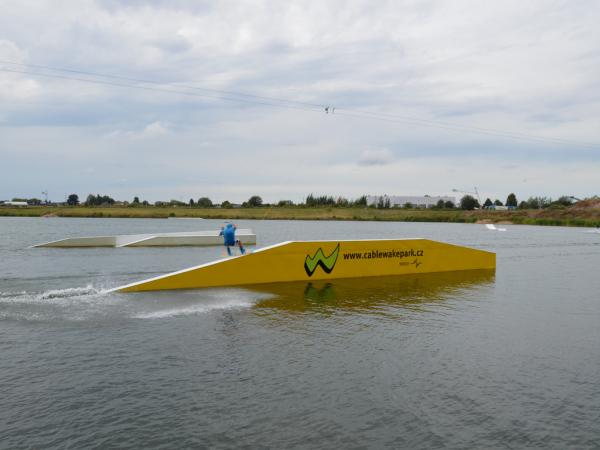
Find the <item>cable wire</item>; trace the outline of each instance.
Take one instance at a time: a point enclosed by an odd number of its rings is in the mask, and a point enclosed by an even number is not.
[[[336,107],[325,104],[312,103],[273,97],[249,94],[232,91],[185,85],[178,85],[176,89],[162,87],[161,83],[149,80],[98,73],[73,69],[31,64],[27,64],[4,60],[0,60],[0,63],[29,68],[53,71],[58,73],[48,73],[30,70],[19,70],[0,67],[1,72],[13,73],[75,81],[103,85],[137,89],[213,99],[304,111],[321,113],[325,112],[329,114],[361,119],[367,119],[442,129],[457,132],[466,132],[523,141],[551,143],[555,144],[568,145],[598,149],[600,144],[585,142],[579,142],[566,139],[540,136],[525,133],[470,126],[441,121],[369,111]],[[95,78],[85,78],[62,74],[60,72],[88,75]],[[108,78],[109,80],[97,79]],[[132,83],[143,83],[143,85]]]

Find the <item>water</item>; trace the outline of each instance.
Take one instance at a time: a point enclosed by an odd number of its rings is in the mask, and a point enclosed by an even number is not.
[[[222,257],[222,248],[31,249],[30,245],[69,236],[97,235],[214,229],[221,223],[207,220],[47,219],[0,218],[0,448],[385,448],[600,448],[600,234],[569,228],[509,226],[503,233],[479,225],[352,222],[239,221],[238,225],[255,229],[261,246],[289,239],[424,237],[496,251],[498,256],[496,273],[449,274],[188,291],[135,294],[107,294],[106,289]]]

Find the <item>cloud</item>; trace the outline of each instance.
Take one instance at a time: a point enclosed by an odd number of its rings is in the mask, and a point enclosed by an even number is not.
[[[142,132],[134,136],[135,138],[140,139],[149,139],[158,137],[164,135],[168,133],[168,129],[166,125],[165,125],[160,122],[153,122],[145,127]]]
[[[163,136],[169,133],[168,126],[158,121],[151,123],[147,125],[142,129],[138,131],[126,131],[116,130],[109,133],[104,136],[110,139],[120,138],[124,137],[133,140],[138,140],[151,139]]]
[[[387,165],[394,161],[393,153],[387,149],[383,149],[379,150],[369,150],[363,151],[357,163],[361,166],[380,166]]]
[[[0,72],[0,100],[7,101],[29,100],[35,97],[39,94],[40,90],[38,82],[20,73],[8,72]],[[14,42],[4,39],[0,39],[0,68],[4,67],[9,70],[22,70],[22,68],[14,65],[5,65],[1,63],[4,61],[10,61],[19,62],[25,59],[24,53]]]
[[[9,40],[4,39],[0,39],[0,60],[8,60],[18,62],[22,62],[24,58],[24,54],[15,43]]]
[[[34,196],[40,183],[51,191],[101,192],[112,188],[114,196],[149,193],[159,199],[206,195],[239,202],[256,193],[271,202],[279,195],[298,200],[306,195],[305,185],[332,195],[352,196],[367,192],[438,193],[465,183],[498,197],[524,180],[543,180],[521,188],[526,195],[573,193],[586,196],[598,185],[587,175],[600,167],[599,148],[559,144],[541,140],[516,140],[484,131],[489,129],[577,141],[600,142],[600,37],[595,18],[600,15],[600,3],[589,0],[574,3],[533,1],[524,8],[521,1],[511,0],[496,4],[474,0],[382,2],[375,8],[367,1],[260,0],[256,2],[225,0],[214,2],[112,0],[106,2],[67,1],[59,14],[50,2],[4,2],[0,19],[0,58],[31,64],[53,66],[156,82],[151,84],[60,71],[62,75],[127,84],[118,86],[0,71],[0,156],[22,172],[0,179],[0,197]],[[239,101],[222,100],[232,95],[214,90],[248,93]],[[103,172],[128,180],[118,185],[107,183]],[[324,114],[321,108],[309,105],[336,106],[336,114]],[[71,177],[58,178],[67,158]],[[173,91],[188,90],[188,94],[151,90],[156,87]],[[284,98],[299,103],[279,102],[264,97]],[[89,176],[78,176],[90,167],[96,171]],[[480,128],[483,133],[473,133],[465,129]]]

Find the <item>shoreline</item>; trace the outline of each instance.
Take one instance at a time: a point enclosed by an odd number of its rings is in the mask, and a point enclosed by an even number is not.
[[[535,210],[491,211],[481,210],[467,211],[456,209],[447,209],[435,210],[392,208],[388,209],[329,207],[266,207],[222,209],[218,208],[172,207],[62,207],[31,206],[23,208],[13,207],[0,207],[0,217],[63,217],[86,218],[154,218],[158,219],[177,218],[255,220],[319,220],[417,222],[465,223],[531,225],[590,227],[600,227],[600,208],[574,208]]]

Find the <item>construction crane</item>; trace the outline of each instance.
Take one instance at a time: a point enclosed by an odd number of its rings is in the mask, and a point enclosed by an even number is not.
[[[467,194],[471,194],[476,196],[478,201],[480,205],[482,204],[481,201],[477,188],[478,187],[474,187],[474,192],[469,191],[465,191],[456,189],[452,189],[452,192],[462,193]]]

